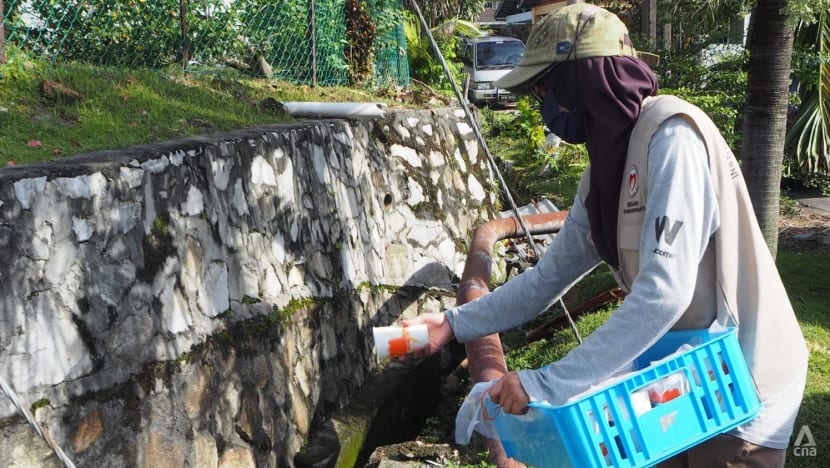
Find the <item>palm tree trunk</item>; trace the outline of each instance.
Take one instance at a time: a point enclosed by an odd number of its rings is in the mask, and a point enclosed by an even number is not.
[[[780,197],[780,184],[787,119],[787,109],[791,59],[793,44],[793,32],[785,23],[786,17],[781,14],[787,0],[758,0],[753,16],[753,26],[750,31],[749,44],[750,54],[748,74],[748,89],[743,126],[742,169],[759,224],[773,256],[777,255],[779,201]]]

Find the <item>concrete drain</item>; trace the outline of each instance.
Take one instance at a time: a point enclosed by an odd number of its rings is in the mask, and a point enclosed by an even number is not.
[[[370,456],[376,447],[414,440],[422,428],[427,417],[432,414],[441,401],[441,376],[440,355],[435,355],[420,361],[394,361],[369,378],[360,390],[351,399],[348,406],[324,418],[315,418],[307,444],[295,457],[295,466],[303,468],[341,467],[346,468],[361,467],[367,464]]]

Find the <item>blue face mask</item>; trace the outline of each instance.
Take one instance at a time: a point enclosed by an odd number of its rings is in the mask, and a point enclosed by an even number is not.
[[[578,102],[573,111],[563,111],[562,112],[552,90],[545,93],[541,106],[541,112],[543,120],[548,129],[565,141],[572,144],[579,144],[585,142],[584,108]]]

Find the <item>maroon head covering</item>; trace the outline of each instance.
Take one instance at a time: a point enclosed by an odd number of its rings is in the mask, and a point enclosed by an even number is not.
[[[611,56],[580,59],[562,62],[552,70],[556,84],[554,90],[557,101],[566,108],[573,109],[577,106],[584,107],[585,139],[591,165],[590,188],[586,203],[592,239],[602,259],[614,267],[619,267],[617,243],[617,226],[619,195],[630,136],[641,110],[643,99],[657,93],[657,80],[651,69],[637,58],[624,56]]]

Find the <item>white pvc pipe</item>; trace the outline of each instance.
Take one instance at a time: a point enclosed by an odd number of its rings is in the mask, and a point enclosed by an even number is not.
[[[383,117],[385,113],[383,109],[387,105],[383,103],[357,102],[282,102],[283,110],[290,115],[298,117],[335,118],[368,119]]]

